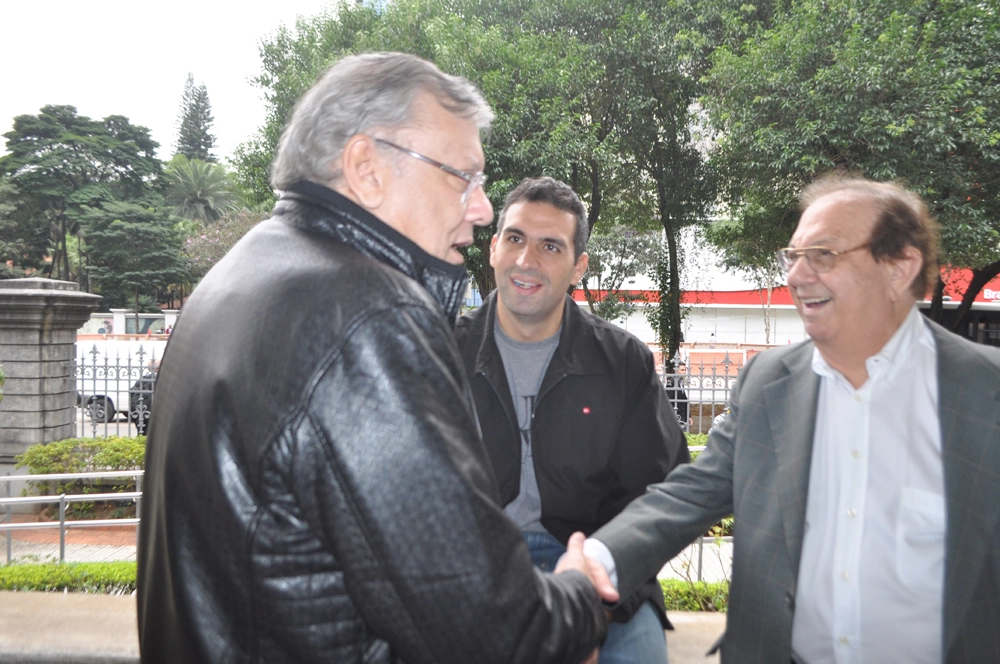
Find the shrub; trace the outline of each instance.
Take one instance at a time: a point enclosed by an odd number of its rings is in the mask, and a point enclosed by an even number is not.
[[[707,433],[687,433],[685,434],[688,446],[703,446],[707,444]]]
[[[111,436],[104,438],[78,438],[33,445],[23,453],[15,457],[16,467],[27,467],[31,474],[75,473],[120,470],[137,470],[143,468],[146,436],[130,437]],[[60,492],[66,487],[61,485]]]
[[[30,474],[51,474],[91,472],[121,470],[137,470],[143,467],[145,451],[145,436],[131,437],[111,437],[92,439],[88,438],[68,439],[30,446],[24,453],[15,457],[16,467],[28,467]],[[110,480],[97,480],[65,482],[31,482],[32,489],[36,494],[47,495],[134,491],[136,485],[133,478],[115,478]],[[90,502],[74,502],[67,507],[67,515],[71,518],[101,518],[94,511],[95,504]],[[133,511],[135,506],[129,506],[127,511]]]
[[[703,611],[726,612],[728,608],[729,583],[725,581],[719,582],[691,581],[675,579],[661,579],[660,584],[664,594],[665,606],[668,611]]]
[[[61,591],[112,594],[120,595],[134,593],[136,585],[136,562],[72,563],[58,563],[24,564],[16,562],[0,567],[0,591]]]

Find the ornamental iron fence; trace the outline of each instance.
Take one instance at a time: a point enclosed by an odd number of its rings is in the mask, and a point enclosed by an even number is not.
[[[102,352],[95,343],[91,349],[78,355],[75,364],[75,371],[78,413],[75,419],[79,437],[93,437],[115,435],[129,436],[145,435],[152,409],[153,395],[159,361],[155,349],[150,352],[140,345],[136,351],[107,348]]]

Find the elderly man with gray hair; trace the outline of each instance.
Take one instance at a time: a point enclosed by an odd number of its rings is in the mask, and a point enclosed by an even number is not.
[[[281,140],[271,182],[281,194],[272,218],[256,227],[205,277],[185,307],[163,358],[148,442],[146,488],[138,553],[138,609],[143,662],[575,662],[590,656],[606,634],[606,619],[590,577],[609,600],[616,595],[601,573],[588,571],[577,534],[559,574],[536,572],[523,539],[499,507],[496,484],[479,433],[473,402],[452,331],[467,279],[460,248],[472,242],[473,226],[489,224],[494,213],[485,193],[480,130],[488,128],[493,113],[473,85],[411,55],[371,54],[342,59],[301,99]]]

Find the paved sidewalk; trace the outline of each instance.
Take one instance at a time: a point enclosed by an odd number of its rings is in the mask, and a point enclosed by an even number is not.
[[[65,562],[76,562],[135,561],[136,539],[136,530],[134,526],[86,527],[71,528],[66,531]],[[11,561],[28,560],[34,562],[48,562],[59,561],[59,527],[11,531],[0,533],[0,564],[7,563],[7,534],[11,537]],[[12,522],[38,521],[36,516],[14,515]]]
[[[98,662],[110,664],[133,664],[139,662],[135,598],[131,596],[116,596],[73,593],[0,592],[0,663],[94,664]]]
[[[34,662],[56,664],[93,664],[98,661],[113,664],[136,664],[139,660],[135,600],[133,596],[94,595],[74,593],[0,592],[0,664]],[[723,631],[725,614],[685,612],[670,612],[669,616],[676,629],[667,635],[670,664],[718,664],[718,656],[705,657],[705,653]]]
[[[58,664],[135,663],[139,662],[135,601],[133,596],[90,595],[79,593],[0,592],[0,664],[33,662]],[[718,664],[719,656],[705,657],[706,653],[725,629],[725,614],[694,612],[668,612],[675,629],[666,633],[670,664]],[[71,562],[125,560],[135,561],[135,527],[127,527],[70,529],[66,536],[66,560]],[[13,560],[28,556],[31,561],[57,561],[59,556],[59,531],[55,529],[14,531],[11,542]],[[695,550],[691,549],[664,568],[660,575],[684,578],[697,566]],[[730,563],[726,553],[703,556],[705,577],[713,580],[725,574]],[[0,565],[6,560],[6,539],[0,534]],[[16,521],[29,520],[23,516]]]

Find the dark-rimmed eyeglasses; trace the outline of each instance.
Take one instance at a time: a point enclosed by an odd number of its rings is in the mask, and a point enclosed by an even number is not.
[[[469,172],[454,168],[417,152],[384,139],[375,137],[373,141],[395,149],[411,157],[438,168],[451,175],[461,178],[467,182],[467,186],[461,197],[461,202],[464,206],[475,189],[479,187],[485,187],[488,178],[482,171],[476,172]]]
[[[870,241],[861,245],[845,250],[838,251],[819,246],[796,248],[787,247],[779,250],[776,255],[778,264],[785,273],[789,272],[801,257],[805,257],[810,268],[818,274],[828,273],[835,267],[837,257],[852,252],[870,247]]]

